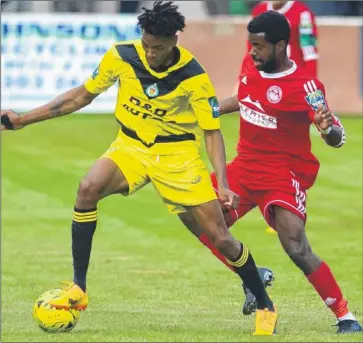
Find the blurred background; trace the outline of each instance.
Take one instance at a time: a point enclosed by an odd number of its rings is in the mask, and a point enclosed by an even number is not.
[[[1,61],[2,107],[9,107],[22,111],[50,100],[55,95],[83,82],[97,66],[104,52],[116,41],[139,38],[140,33],[136,25],[136,14],[144,7],[152,7],[152,1],[69,0],[55,0],[51,1],[2,1],[1,45],[2,57]],[[311,11],[305,24],[301,13],[301,22],[295,24],[294,30],[299,30],[301,52],[317,49],[316,54],[307,53],[303,60],[317,59],[312,69],[326,85],[330,102],[336,112],[353,114],[362,113],[362,27],[363,1],[299,1]],[[247,50],[246,26],[253,10],[261,6],[262,1],[240,0],[211,0],[207,1],[176,1],[187,20],[187,29],[180,36],[180,43],[193,52],[209,72],[219,97],[225,97],[235,90],[242,59]],[[116,85],[99,98],[87,109],[91,112],[112,112],[116,91]],[[280,8],[281,13],[287,12],[288,21],[295,7],[290,8],[294,1],[279,1],[285,4]],[[317,23],[317,33],[309,32],[311,22]]]
[[[38,1],[27,1],[8,0],[2,1],[5,12],[76,12],[99,13],[137,13],[142,6],[147,6],[150,1],[127,0],[60,0]],[[207,1],[176,1],[188,17],[204,18],[214,15],[248,15],[253,7],[260,1],[246,0],[209,0]],[[361,16],[363,13],[363,4],[359,1],[302,1],[312,9],[316,15],[329,16]]]

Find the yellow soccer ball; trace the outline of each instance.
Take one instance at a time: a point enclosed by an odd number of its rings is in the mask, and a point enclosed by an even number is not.
[[[77,310],[72,309],[68,310],[52,308],[48,303],[48,301],[57,297],[61,295],[63,291],[62,289],[52,289],[43,293],[36,301],[33,307],[33,316],[39,327],[43,330],[49,333],[61,332],[65,332],[70,331],[75,327],[78,321],[81,313]]]

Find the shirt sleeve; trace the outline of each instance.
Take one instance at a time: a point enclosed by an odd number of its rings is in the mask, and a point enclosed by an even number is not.
[[[117,54],[115,47],[111,47],[104,55],[101,61],[98,66],[89,78],[85,81],[84,86],[90,93],[95,94],[99,94],[105,91],[114,84],[117,80],[121,72],[122,66],[122,60]]]
[[[207,74],[205,73],[196,77],[193,83],[193,88],[190,93],[190,103],[197,118],[200,128],[204,130],[215,130],[220,129],[220,122],[219,118],[220,114],[220,108],[216,97],[214,88]]]

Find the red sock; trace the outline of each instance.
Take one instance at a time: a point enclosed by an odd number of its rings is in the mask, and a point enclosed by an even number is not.
[[[325,303],[338,318],[346,315],[349,311],[347,307],[347,301],[343,297],[342,293],[330,269],[326,263],[322,262],[318,269],[311,274],[306,276],[309,281],[313,286],[322,299]]]
[[[233,267],[228,263],[226,258],[218,251],[209,238],[205,233],[204,233],[199,236],[199,240],[207,247],[208,247],[215,256],[230,269],[234,272],[235,271]]]

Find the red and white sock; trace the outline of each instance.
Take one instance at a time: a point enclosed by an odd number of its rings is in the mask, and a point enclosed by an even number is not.
[[[338,320],[357,320],[354,316],[349,310],[347,306],[348,302],[344,299],[341,291],[330,269],[326,263],[322,262],[318,269],[309,275],[305,275],[309,281],[313,286],[324,302],[331,310],[334,313]]]

